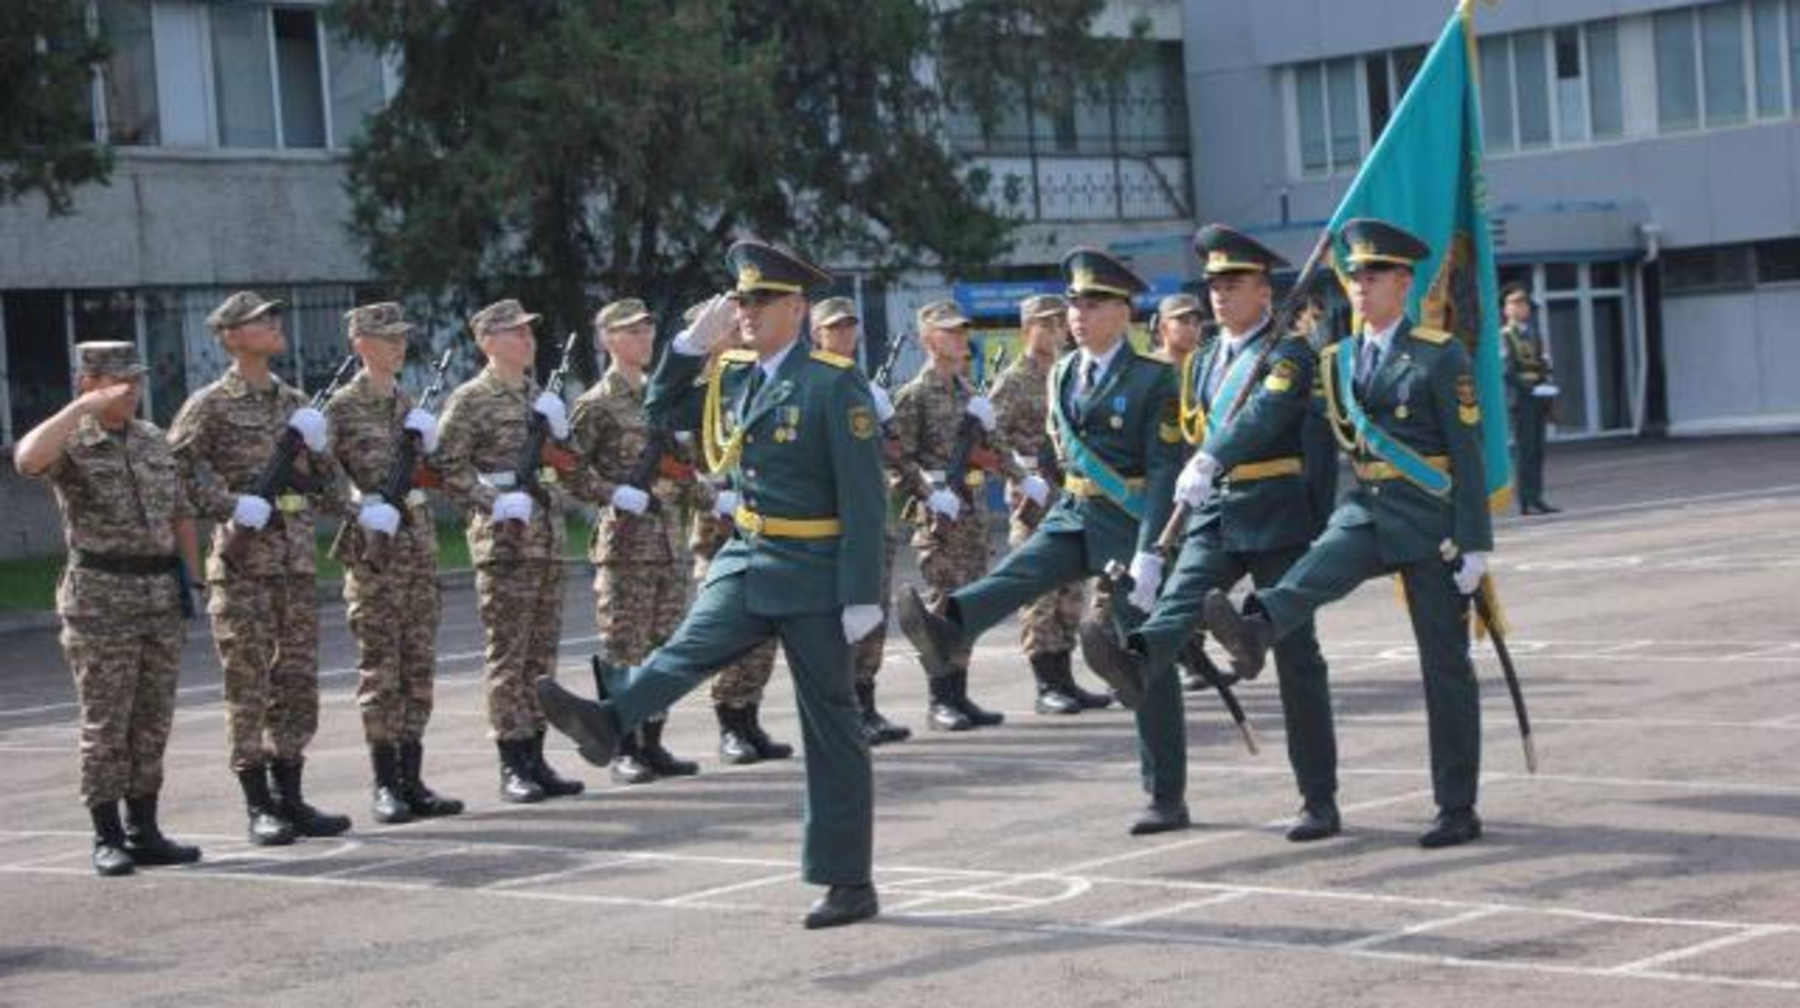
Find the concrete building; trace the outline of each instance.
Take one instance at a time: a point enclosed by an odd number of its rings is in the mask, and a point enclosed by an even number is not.
[[[1731,0],[1701,4],[1652,0],[1512,0],[1477,8],[1489,199],[1504,278],[1527,281],[1537,292],[1564,394],[1554,435],[1569,438],[1664,430],[1676,435],[1800,429],[1800,343],[1792,333],[1800,298],[1800,0]],[[1223,219],[1260,232],[1298,261],[1328,217],[1453,9],[1450,0],[1259,0],[1255,3],[1186,0],[1187,95],[1196,145],[1195,190],[1200,219]]]

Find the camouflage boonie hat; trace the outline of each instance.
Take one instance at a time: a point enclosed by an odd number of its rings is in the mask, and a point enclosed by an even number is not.
[[[1046,294],[1026,298],[1020,305],[1020,323],[1025,323],[1045,318],[1066,316],[1068,305],[1066,299],[1058,295]]]
[[[954,301],[945,300],[929,303],[918,310],[916,317],[917,328],[920,333],[935,329],[958,328],[968,328],[973,324],[961,311]]]
[[[267,300],[254,291],[239,291],[230,295],[206,317],[206,325],[217,334],[246,324],[273,312],[279,312],[286,304],[279,300]]]
[[[812,307],[810,314],[811,325],[815,329],[825,328],[846,320],[860,321],[854,301],[846,297],[830,297],[819,302]]]
[[[517,299],[505,299],[488,305],[471,316],[468,323],[471,331],[478,338],[495,329],[502,329],[534,324],[541,319],[541,315],[526,312]]]
[[[637,323],[652,318],[645,302],[637,298],[623,298],[603,306],[596,315],[594,321],[596,328],[604,331]]]
[[[96,377],[132,377],[144,374],[147,369],[139,359],[136,345],[130,342],[116,341],[95,341],[78,344],[76,348],[80,374]]]
[[[394,302],[379,302],[356,307],[346,312],[344,318],[348,335],[404,340],[415,327],[405,320],[402,306]]]
[[[1189,293],[1180,293],[1165,297],[1158,304],[1157,315],[1165,320],[1189,315],[1203,314],[1203,310],[1198,297]]]

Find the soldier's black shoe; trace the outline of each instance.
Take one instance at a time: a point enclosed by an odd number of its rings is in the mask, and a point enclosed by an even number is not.
[[[1286,834],[1286,839],[1291,842],[1299,843],[1315,841],[1338,835],[1342,829],[1340,813],[1333,801],[1306,802]]]
[[[580,756],[591,765],[603,768],[609,764],[618,746],[622,732],[614,716],[599,703],[582,699],[565,689],[553,678],[546,676],[538,680],[535,687],[545,716],[553,726],[576,742]]]
[[[1192,826],[1188,808],[1184,801],[1170,801],[1153,801],[1132,824],[1129,830],[1130,835],[1149,835],[1188,829]]]
[[[464,803],[456,799],[438,795],[422,781],[422,768],[423,750],[421,741],[401,742],[397,748],[400,768],[400,782],[402,795],[414,816],[429,818],[461,814],[464,810]]]
[[[1087,708],[1075,694],[1068,652],[1031,654],[1030,659],[1036,682],[1036,698],[1033,706],[1037,713],[1048,715],[1077,715]]]
[[[1525,513],[1550,514],[1560,513],[1561,509],[1550,505],[1545,502],[1540,500],[1529,506],[1525,509]]]
[[[410,805],[403,796],[399,768],[399,751],[387,742],[370,745],[370,756],[374,779],[370,813],[377,823],[396,824],[410,822],[413,818]]]
[[[126,849],[126,839],[116,800],[88,806],[94,829],[92,864],[97,875],[107,877],[130,875],[135,871],[135,862]]]
[[[953,659],[961,634],[957,627],[948,619],[930,610],[913,586],[907,586],[901,593],[896,605],[900,629],[918,652],[920,660],[928,676],[933,678],[949,675],[953,670]]]
[[[1482,823],[1472,808],[1450,811],[1440,811],[1432,828],[1420,837],[1418,842],[1421,847],[1427,849],[1437,849],[1466,844],[1482,837]]]
[[[609,775],[614,782],[623,785],[634,785],[651,783],[658,779],[658,775],[635,751],[629,752],[622,751],[616,755],[609,766]]]
[[[795,751],[792,745],[776,741],[765,731],[759,720],[759,705],[751,704],[742,709],[742,720],[741,727],[746,739],[754,746],[761,760],[785,760],[791,758]]]
[[[1141,707],[1146,697],[1148,685],[1143,658],[1121,645],[1108,621],[1085,619],[1080,624],[1078,634],[1084,660],[1091,670],[1111,687],[1123,706],[1134,711]]]
[[[853,886],[832,886],[813,904],[804,920],[805,929],[820,929],[848,925],[876,917],[879,913],[879,903],[876,891],[871,883]]]
[[[547,798],[567,797],[581,794],[585,789],[584,782],[563,777],[547,763],[544,754],[546,731],[540,730],[528,743],[533,778],[540,787]]]
[[[1084,709],[1097,710],[1110,708],[1114,702],[1114,698],[1110,692],[1098,693],[1087,690],[1075,681],[1072,672],[1070,678],[1063,691],[1078,701]]]
[[[1266,617],[1259,614],[1246,616],[1240,613],[1225,593],[1215,589],[1205,598],[1203,609],[1207,628],[1231,657],[1235,674],[1244,681],[1254,680],[1261,672],[1273,641],[1273,629]]]
[[[146,867],[191,864],[201,860],[202,854],[200,847],[176,843],[161,832],[158,820],[158,795],[126,799],[125,850],[136,864]]]
[[[954,678],[950,675],[929,677],[928,684],[930,699],[928,710],[928,725],[931,730],[937,731],[960,732],[972,730],[974,725],[958,703]]]
[[[293,825],[281,815],[270,795],[265,767],[258,766],[236,772],[246,802],[248,842],[256,846],[284,846],[294,843],[296,835]]]
[[[642,741],[639,756],[660,777],[680,777],[698,775],[700,767],[696,762],[679,758],[664,746],[662,742],[666,722],[662,719],[645,723],[641,730]]]
[[[1005,717],[1003,713],[984,709],[968,696],[968,681],[969,673],[965,670],[958,670],[948,677],[954,695],[951,702],[968,720],[971,726],[976,728],[997,726],[1004,723]]]
[[[303,791],[304,759],[296,757],[292,759],[277,759],[269,762],[269,775],[273,786],[271,793],[281,814],[293,827],[296,834],[303,837],[330,837],[339,835],[351,829],[352,822],[349,816],[324,812],[309,804],[305,799]]]
[[[715,712],[720,728],[720,738],[718,750],[721,761],[729,765],[751,765],[761,761],[761,756],[756,747],[744,730],[744,708],[716,705]]]
[[[532,772],[529,739],[501,739],[496,742],[499,754],[499,796],[505,802],[515,804],[530,804],[542,802],[546,797],[543,790],[536,781]]]
[[[890,743],[905,741],[911,738],[911,729],[894,723],[884,717],[875,705],[875,683],[858,683],[855,687],[859,710],[859,724],[866,742],[872,747]]]

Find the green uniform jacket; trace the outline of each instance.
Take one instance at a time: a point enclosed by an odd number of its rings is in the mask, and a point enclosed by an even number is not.
[[[1488,552],[1493,544],[1480,439],[1480,418],[1468,354],[1453,335],[1403,324],[1361,404],[1369,419],[1415,452],[1427,456],[1447,456],[1454,485],[1446,498],[1439,498],[1404,479],[1361,481],[1331,516],[1330,525],[1344,527],[1373,523],[1377,528],[1381,559],[1388,564],[1404,564],[1443,554],[1446,541],[1459,552]],[[1335,378],[1335,368],[1358,359],[1362,337],[1353,335],[1325,349],[1322,360],[1328,390]],[[1344,404],[1333,400],[1331,420],[1343,444],[1356,445],[1355,430],[1348,426]],[[1377,461],[1374,455],[1357,445],[1350,450],[1353,463]]]
[[[1082,475],[1063,443],[1058,415],[1064,417],[1091,453],[1124,478],[1143,481],[1144,516],[1141,523],[1105,496],[1061,495],[1039,527],[1039,532],[1081,532],[1091,572],[1102,573],[1108,559],[1129,559],[1131,552],[1152,552],[1172,509],[1173,487],[1183,461],[1184,449],[1179,430],[1179,406],[1174,371],[1165,361],[1136,352],[1125,344],[1116,354],[1092,393],[1069,413],[1070,390],[1077,379],[1075,364],[1080,353],[1069,353],[1059,360],[1052,377],[1053,396],[1051,422],[1063,470],[1073,477]]]
[[[879,430],[866,381],[846,358],[812,352],[796,341],[773,379],[765,381],[752,402],[743,403],[748,380],[759,365],[727,357],[721,379],[725,435],[744,427],[741,455],[731,469],[732,483],[747,508],[766,518],[803,519],[835,518],[842,523],[842,535],[807,539],[739,532],[712,560],[706,583],[742,573],[752,614],[775,617],[834,611],[850,604],[880,604],[885,508]],[[696,383],[706,359],[669,350],[653,377],[645,406],[651,421],[680,430],[699,428],[706,386]]]
[[[1215,526],[1223,549],[1234,552],[1264,552],[1306,545],[1318,527],[1305,471],[1303,430],[1311,404],[1317,357],[1304,337],[1292,336],[1279,341],[1235,417],[1226,423],[1230,402],[1213,403],[1205,397],[1212,373],[1222,359],[1224,340],[1214,339],[1192,370],[1190,397],[1205,408],[1210,427],[1201,448],[1219,463],[1226,478],[1219,492],[1190,516],[1189,531]],[[1237,467],[1290,460],[1300,467],[1294,474],[1255,479],[1231,480],[1230,473]],[[1270,336],[1267,325],[1247,342],[1239,355],[1260,356]]]

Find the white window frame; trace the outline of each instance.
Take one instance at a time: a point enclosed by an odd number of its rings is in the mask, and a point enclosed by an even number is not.
[[[1370,111],[1367,98],[1366,60],[1364,56],[1345,55],[1288,65],[1282,77],[1289,122],[1289,175],[1296,180],[1322,179],[1357,170],[1366,160],[1373,144]],[[1340,163],[1336,154],[1330,64],[1345,59],[1351,62],[1354,79],[1352,86],[1356,108],[1358,154],[1354,164]],[[1316,67],[1320,75],[1324,150],[1326,166],[1323,170],[1308,170],[1304,164],[1304,139],[1301,134],[1298,75],[1302,66]],[[1383,57],[1391,88],[1393,80],[1391,52],[1372,54]],[[1399,101],[1391,99],[1396,107]]]

